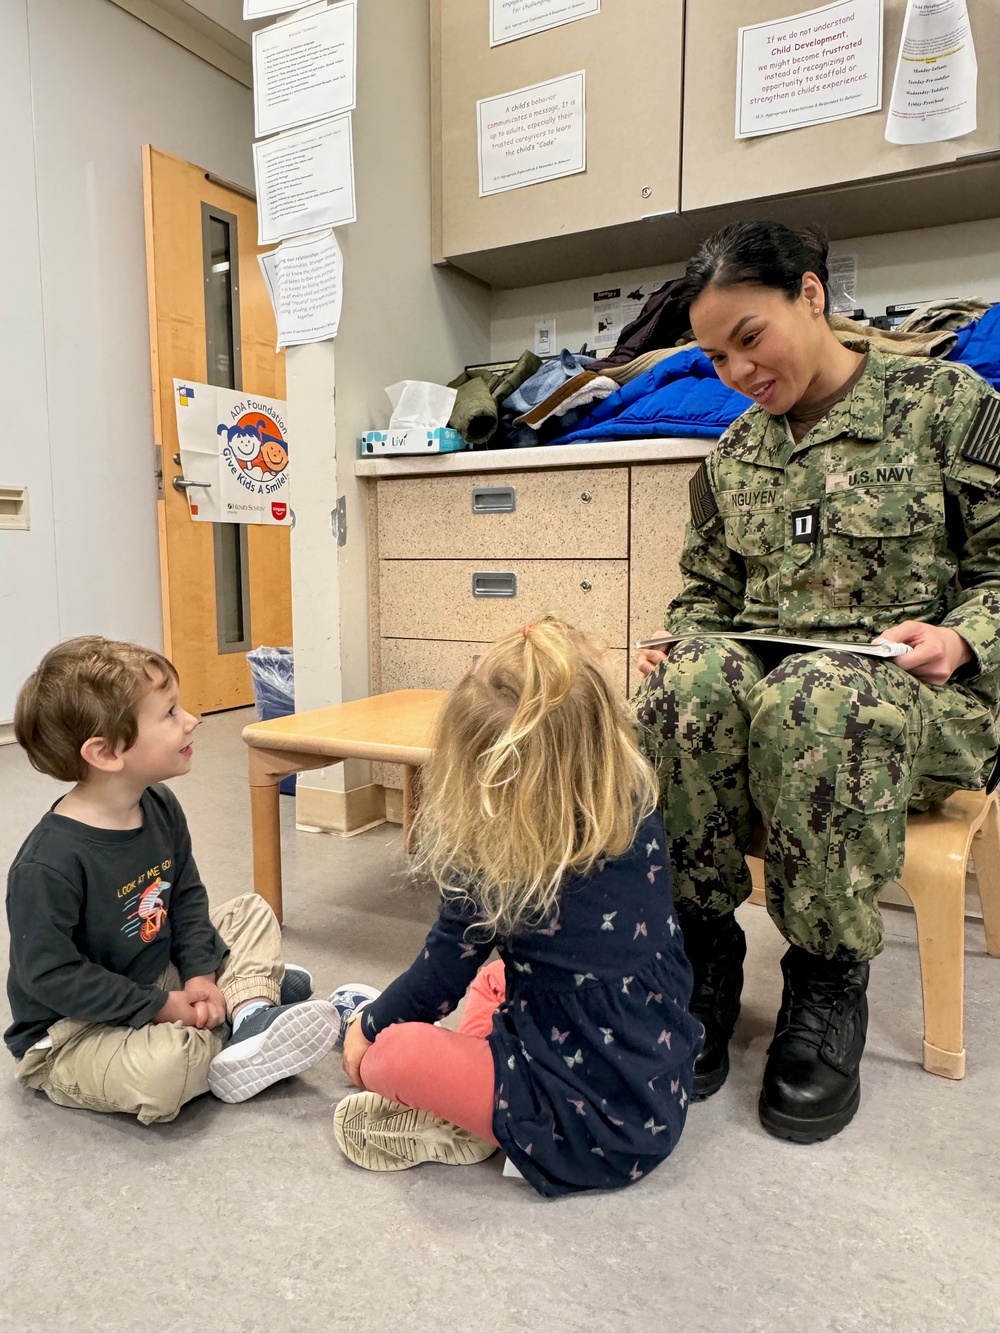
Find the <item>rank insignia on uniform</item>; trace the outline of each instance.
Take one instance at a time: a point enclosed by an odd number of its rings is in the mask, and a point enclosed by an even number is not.
[[[961,451],[964,458],[1000,472],[1000,396],[993,395],[982,402],[971,426]]]
[[[792,543],[804,543],[813,544],[817,541],[818,531],[818,509],[815,505],[808,508],[790,512],[792,527]]]
[[[696,527],[700,528],[718,514],[718,506],[709,479],[707,465],[703,462],[689,483],[689,495],[692,521]]]

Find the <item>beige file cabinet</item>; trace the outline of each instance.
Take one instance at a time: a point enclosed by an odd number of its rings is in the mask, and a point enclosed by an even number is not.
[[[585,628],[606,645],[607,668],[624,693],[635,687],[632,642],[661,627],[665,606],[680,588],[679,558],[688,511],[688,482],[708,446],[690,441],[681,460],[632,465],[378,478],[372,484],[373,693],[406,688],[451,688],[490,642],[549,611]],[[373,779],[390,789],[399,787],[399,773],[381,766]]]
[[[742,26],[788,17],[810,8],[797,0],[697,0],[686,9],[682,208],[684,212],[776,196],[805,194],[809,191],[880,178],[903,176],[1000,149],[1000,4],[995,0],[967,0],[979,62],[978,131],[955,140],[916,146],[899,146],[886,142],[884,134],[907,0],[884,0],[883,98],[881,111],[843,120],[746,140],[734,139],[738,28]],[[816,217],[822,221],[825,209],[817,202]],[[886,228],[897,224],[887,215]]]
[[[493,48],[489,47],[490,0],[432,0],[432,62],[434,97],[434,164],[438,258],[456,259],[460,256],[627,223],[678,209],[683,21],[683,0],[605,0],[599,14]],[[480,198],[477,101],[579,71],[586,70],[587,162],[586,172]]]

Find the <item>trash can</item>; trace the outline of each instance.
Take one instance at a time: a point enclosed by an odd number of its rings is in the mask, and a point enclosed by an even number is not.
[[[290,715],[294,712],[294,661],[292,647],[267,647],[263,646],[246,654],[250,667],[257,714],[260,720],[265,721]],[[295,794],[297,776],[293,774],[281,781],[279,789],[282,794]]]

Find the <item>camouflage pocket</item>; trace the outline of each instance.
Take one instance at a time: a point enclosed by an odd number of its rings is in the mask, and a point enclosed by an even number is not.
[[[837,767],[834,787],[835,793],[830,822],[830,841],[827,858],[827,870],[846,890],[858,880],[875,880],[883,882],[896,876],[902,868],[906,813],[912,784],[908,768],[901,778],[898,763],[877,759],[851,762]],[[860,877],[853,873],[857,868],[863,872]]]
[[[833,606],[891,606],[899,608],[901,620],[911,611],[915,617],[949,577],[947,570],[942,571],[942,551],[947,549],[943,491],[939,488],[859,487],[827,495],[823,552],[830,601]]]

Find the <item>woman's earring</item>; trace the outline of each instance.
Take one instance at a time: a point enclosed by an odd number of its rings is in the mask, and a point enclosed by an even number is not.
[[[820,313],[819,309],[817,307],[813,307],[812,312],[814,316],[818,316]]]

